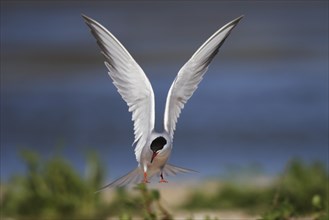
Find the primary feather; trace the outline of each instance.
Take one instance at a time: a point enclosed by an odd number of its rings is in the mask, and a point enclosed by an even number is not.
[[[134,134],[135,136],[134,143],[136,143],[135,152],[137,161],[139,162],[142,149],[145,145],[148,137],[154,128],[155,113],[154,112],[154,93],[151,84],[143,71],[126,49],[123,46],[111,33],[100,24],[87,16],[83,15],[86,23],[90,28],[92,33],[97,40],[97,42],[100,47],[105,58],[105,64],[108,69],[108,73],[112,79],[115,86],[122,97],[126,102],[132,115],[132,119],[134,122]]]
[[[242,18],[242,16],[227,24],[220,29],[211,36],[193,55],[188,61],[180,70],[174,81],[171,86],[167,96],[164,118],[164,129],[168,132],[172,139],[175,131],[177,120],[184,106],[188,100],[193,94],[197,88],[203,77],[203,76],[207,70],[210,63],[216,54],[217,54],[219,49],[232,30],[238,23]]]

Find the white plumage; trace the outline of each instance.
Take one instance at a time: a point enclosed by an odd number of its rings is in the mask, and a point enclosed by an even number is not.
[[[135,150],[136,159],[140,165],[137,168],[126,175],[103,187],[101,190],[111,186],[122,186],[129,183],[139,181],[144,178],[144,182],[148,182],[148,178],[159,172],[161,178],[160,182],[166,182],[163,177],[163,174],[176,174],[180,172],[190,172],[191,170],[167,164],[167,161],[171,153],[173,138],[177,120],[188,99],[193,95],[208,68],[210,63],[217,53],[220,47],[233,29],[242,18],[242,16],[231,21],[216,32],[200,47],[180,70],[171,86],[167,96],[164,117],[164,130],[160,133],[154,132],[155,116],[155,102],[153,89],[148,79],[143,71],[130,54],[116,38],[105,28],[97,22],[83,14],[86,23],[90,28],[105,58],[105,64],[109,71],[108,73],[121,96],[126,102],[132,115],[132,119],[134,122],[134,133],[135,137],[134,144],[136,143]]]

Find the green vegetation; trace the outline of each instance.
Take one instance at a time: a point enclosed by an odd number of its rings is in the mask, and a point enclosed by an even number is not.
[[[268,220],[285,219],[300,215],[307,215],[312,216],[313,219],[328,219],[328,195],[329,177],[326,169],[324,165],[316,162],[310,165],[305,164],[299,160],[293,160],[287,167],[284,173],[275,185],[276,193],[270,208],[264,213],[263,218]]]
[[[6,184],[3,197],[1,201],[2,210],[4,215],[24,219],[90,219],[90,217],[96,217],[101,219],[107,215],[104,205],[100,198],[100,195],[93,193],[99,186],[103,178],[103,171],[99,163],[98,157],[92,153],[88,159],[88,165],[89,169],[85,178],[82,178],[72,167],[68,162],[58,155],[48,160],[42,160],[36,153],[29,151],[23,151],[22,155],[27,167],[27,175],[13,177],[9,184]]]
[[[316,162],[310,165],[306,164],[299,160],[293,160],[287,166],[285,171],[278,179],[268,186],[256,187],[248,183],[239,183],[228,181],[221,185],[214,194],[207,196],[201,191],[194,192],[183,207],[190,210],[217,209],[221,210],[226,209],[242,209],[250,213],[263,213],[261,218],[271,220],[288,219],[297,216],[313,216],[312,219],[325,219],[329,216],[326,212],[328,209],[328,191],[329,178],[328,173],[324,165]]]
[[[100,187],[104,177],[104,171],[96,154],[90,154],[87,158],[87,169],[84,177],[71,166],[69,162],[59,155],[47,160],[42,159],[38,154],[30,151],[22,151],[22,157],[26,164],[27,171],[25,176],[15,176],[7,183],[1,186],[1,217],[11,217],[15,219],[40,219],[44,220],[67,219],[105,219],[109,217],[118,217],[123,220],[130,220],[134,216],[139,216],[147,220],[164,219],[168,220],[175,218],[161,203],[159,190],[149,189],[143,184],[135,185],[133,193],[125,188],[119,188],[110,195],[113,199],[108,203],[104,198],[107,192],[93,193]],[[306,216],[316,220],[328,219],[328,192],[329,176],[324,164],[318,163],[307,164],[299,160],[293,160],[287,166],[282,175],[270,184],[265,184],[256,186],[255,182],[249,181],[245,178],[230,178],[225,182],[218,183],[218,188],[210,195],[200,190],[191,190],[190,198],[181,208],[194,212],[198,210],[243,210],[266,220],[274,220],[289,219],[300,216]]]
[[[118,188],[116,192],[112,195],[114,198],[111,203],[106,203],[101,193],[94,193],[99,189],[104,177],[104,172],[96,154],[89,154],[87,165],[86,174],[84,178],[65,160],[59,155],[47,160],[42,160],[39,155],[31,151],[22,151],[22,157],[26,164],[27,170],[26,176],[16,176],[11,179],[9,183],[1,187],[2,194],[1,199],[1,216],[8,217],[13,217],[16,219],[40,219],[44,220],[48,219],[52,220],[59,219],[105,219],[110,216],[118,216],[124,220],[130,220],[132,215],[144,216],[144,219],[150,220],[157,219],[172,219],[171,214],[160,204],[160,193],[156,190],[150,190],[143,184],[139,184],[134,189],[139,192],[135,197],[129,194],[125,188]]]
[[[117,190],[116,197],[113,202],[109,205],[108,209],[110,216],[119,216],[123,220],[128,220],[132,219],[132,216],[142,216],[146,220],[155,220],[157,219],[170,220],[174,218],[171,215],[163,206],[160,202],[160,194],[158,190],[152,190],[148,189],[144,183],[142,183],[135,186],[134,190],[138,192],[137,195],[133,195],[129,194],[125,188],[118,188]]]

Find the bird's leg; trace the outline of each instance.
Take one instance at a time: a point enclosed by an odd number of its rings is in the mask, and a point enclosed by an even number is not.
[[[160,183],[168,183],[168,181],[163,178],[163,174],[161,171],[160,178],[161,178],[159,182]]]
[[[150,183],[147,178],[147,174],[148,173],[144,172],[144,178],[143,183]]]

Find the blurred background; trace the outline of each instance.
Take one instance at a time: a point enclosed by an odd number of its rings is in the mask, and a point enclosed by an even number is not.
[[[169,178],[169,182],[189,181],[198,182],[214,178],[225,179],[238,170],[253,170],[266,179],[271,179],[282,173],[289,162],[296,158],[306,164],[318,163],[327,165],[328,155],[328,1],[262,2],[258,1],[244,2],[239,1],[227,2],[116,2],[34,2],[8,1],[1,4],[1,184],[7,185],[15,175],[26,175],[29,171],[21,154],[24,149],[33,152],[45,160],[50,160],[60,153],[79,174],[84,175],[86,171],[86,155],[95,151],[104,170],[102,184],[119,177],[137,166],[133,149],[133,126],[128,108],[112,84],[95,41],[81,17],[82,13],[98,21],[112,32],[133,56],[148,76],[154,89],[156,100],[156,128],[161,131],[166,94],[178,71],[203,42],[223,25],[241,15],[246,16],[233,31],[212,63],[198,89],[185,107],[178,122],[170,163],[200,171],[196,174]]]

